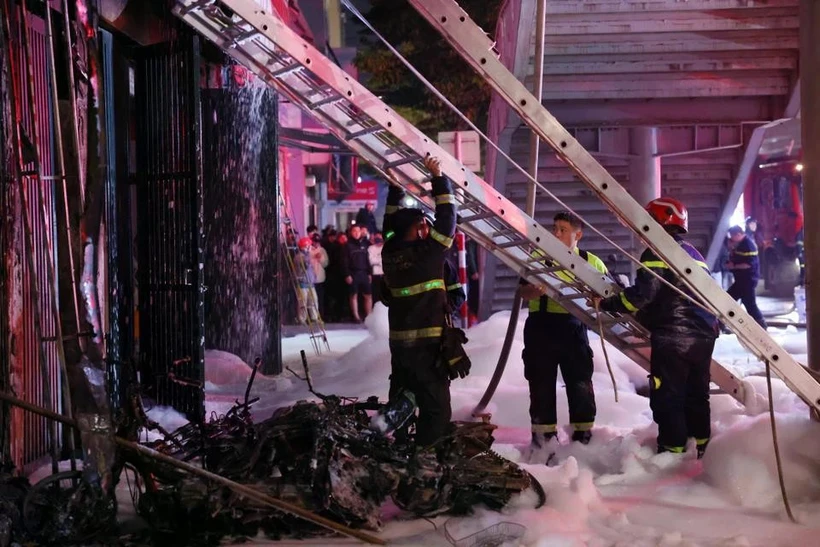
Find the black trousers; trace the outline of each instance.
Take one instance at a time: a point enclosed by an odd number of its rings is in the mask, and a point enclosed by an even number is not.
[[[315,283],[314,286],[316,294],[317,299],[317,303],[319,314],[323,321],[326,320],[325,289],[325,281],[320,283]]]
[[[704,444],[711,435],[709,392],[711,359],[715,343],[715,339],[651,334],[651,347],[650,406],[653,412],[653,418],[658,426],[658,448],[682,452],[689,437],[694,437],[700,444]]]
[[[382,289],[382,283],[383,275],[372,275],[372,288],[371,286],[372,294],[372,302],[374,305],[382,300],[382,295],[381,297]]]
[[[569,410],[570,422],[580,429],[588,429],[595,420],[596,408],[592,379],[594,367],[592,351],[589,344],[586,327],[571,316],[563,314],[531,313],[525,324],[523,357],[525,377],[528,381],[530,394],[530,416],[532,425],[557,425],[556,400],[556,390],[557,374],[559,367],[566,386]]]
[[[419,412],[416,424],[416,445],[421,446],[428,446],[448,432],[451,416],[450,380],[446,370],[438,366],[438,360],[440,349],[440,341],[436,339],[435,343],[410,346],[391,343],[391,370],[389,396],[392,401],[403,390],[409,390],[414,394]]]
[[[480,297],[480,289],[479,280],[474,280],[470,279],[468,282],[467,301],[469,313],[473,314],[477,316],[479,311]]]
[[[735,281],[728,290],[727,292],[735,301],[740,300],[747,311],[760,326],[766,329],[766,322],[756,302],[756,296],[755,292],[758,282],[735,272]]]

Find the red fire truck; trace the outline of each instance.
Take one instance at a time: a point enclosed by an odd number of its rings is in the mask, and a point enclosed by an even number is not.
[[[756,239],[761,252],[761,273],[767,290],[773,294],[786,296],[792,294],[794,287],[802,283],[803,245],[803,223],[804,219],[803,204],[802,165],[799,158],[785,158],[777,160],[773,159],[758,165],[751,175],[744,194],[744,208],[748,216],[754,218],[758,224]]]

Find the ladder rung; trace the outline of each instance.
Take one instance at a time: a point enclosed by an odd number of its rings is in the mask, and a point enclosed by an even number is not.
[[[201,8],[206,7],[215,3],[215,0],[197,0],[189,6],[184,6],[180,8],[180,14],[183,16],[193,12]]]
[[[532,256],[527,259],[528,264],[529,263],[543,263],[548,260],[549,260],[548,257],[542,256]]]
[[[354,132],[348,133],[347,138],[349,140],[357,139],[363,136],[369,135],[384,130],[379,126],[374,126],[363,129]]]
[[[497,216],[494,212],[484,212],[464,217],[463,215],[461,218],[461,223],[469,223],[489,218],[493,218]]]
[[[385,163],[383,166],[384,169],[389,169],[410,163],[421,160],[421,156],[414,155],[412,156],[403,158]]]
[[[250,29],[241,33],[234,38],[233,43],[234,47],[239,45],[260,34],[254,29]]]
[[[501,227],[491,234],[493,235],[489,236],[493,239],[500,237],[506,237],[512,234],[515,235],[517,232],[514,230],[507,227]]]
[[[385,156],[390,156],[388,155],[403,153],[408,150],[406,146],[396,146],[388,148],[383,152]]]
[[[530,270],[537,273],[542,274],[549,274],[558,272],[566,270],[562,267],[550,266],[551,267],[537,268]]]
[[[589,298],[589,295],[584,293],[574,293],[576,294],[563,295],[554,299],[558,302],[572,301]]]
[[[312,110],[343,100],[343,97],[336,95],[332,95],[325,98],[315,102],[309,104],[309,108]]]
[[[501,243],[497,243],[495,247],[501,248],[505,248],[518,247],[528,243],[528,241],[524,239],[519,239]]]
[[[275,78],[279,78],[288,75],[301,69],[303,67],[296,63],[280,68],[272,72],[271,71],[271,76]]]

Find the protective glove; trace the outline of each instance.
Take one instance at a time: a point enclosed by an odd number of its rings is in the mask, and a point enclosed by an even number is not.
[[[458,378],[464,378],[469,375],[471,367],[471,362],[468,357],[465,355],[461,357],[457,357],[449,362],[449,376],[451,380]]]
[[[449,327],[445,329],[442,340],[442,349],[441,354],[442,364],[447,371],[450,379],[460,378],[464,378],[469,374],[471,366],[471,362],[462,345],[468,342],[466,335],[462,329]]]

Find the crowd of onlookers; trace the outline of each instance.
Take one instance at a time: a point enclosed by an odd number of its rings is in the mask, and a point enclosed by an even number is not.
[[[381,283],[381,250],[384,240],[377,228],[372,203],[368,205],[357,213],[356,219],[347,230],[340,231],[330,224],[320,231],[316,225],[308,226],[305,235],[301,237],[291,228],[287,235],[287,246],[295,265],[293,274],[300,294],[297,298],[284,298],[283,317],[285,323],[315,321],[317,312],[324,322],[361,322],[371,312],[373,304],[380,300],[379,290]]]
[[[305,324],[320,317],[325,322],[362,322],[371,312],[374,304],[381,301],[382,278],[383,274],[381,255],[384,238],[377,226],[373,204],[369,203],[356,214],[354,222],[345,230],[338,230],[334,225],[327,225],[320,231],[316,225],[307,226],[305,235],[301,236],[289,225],[286,232],[287,250],[295,268],[282,268],[283,276],[288,276],[282,290],[283,301],[281,307],[283,324]],[[471,312],[478,306],[478,272],[474,245],[467,245],[473,252],[467,257],[473,266],[467,270],[473,283]],[[299,294],[290,288],[295,286]]]

